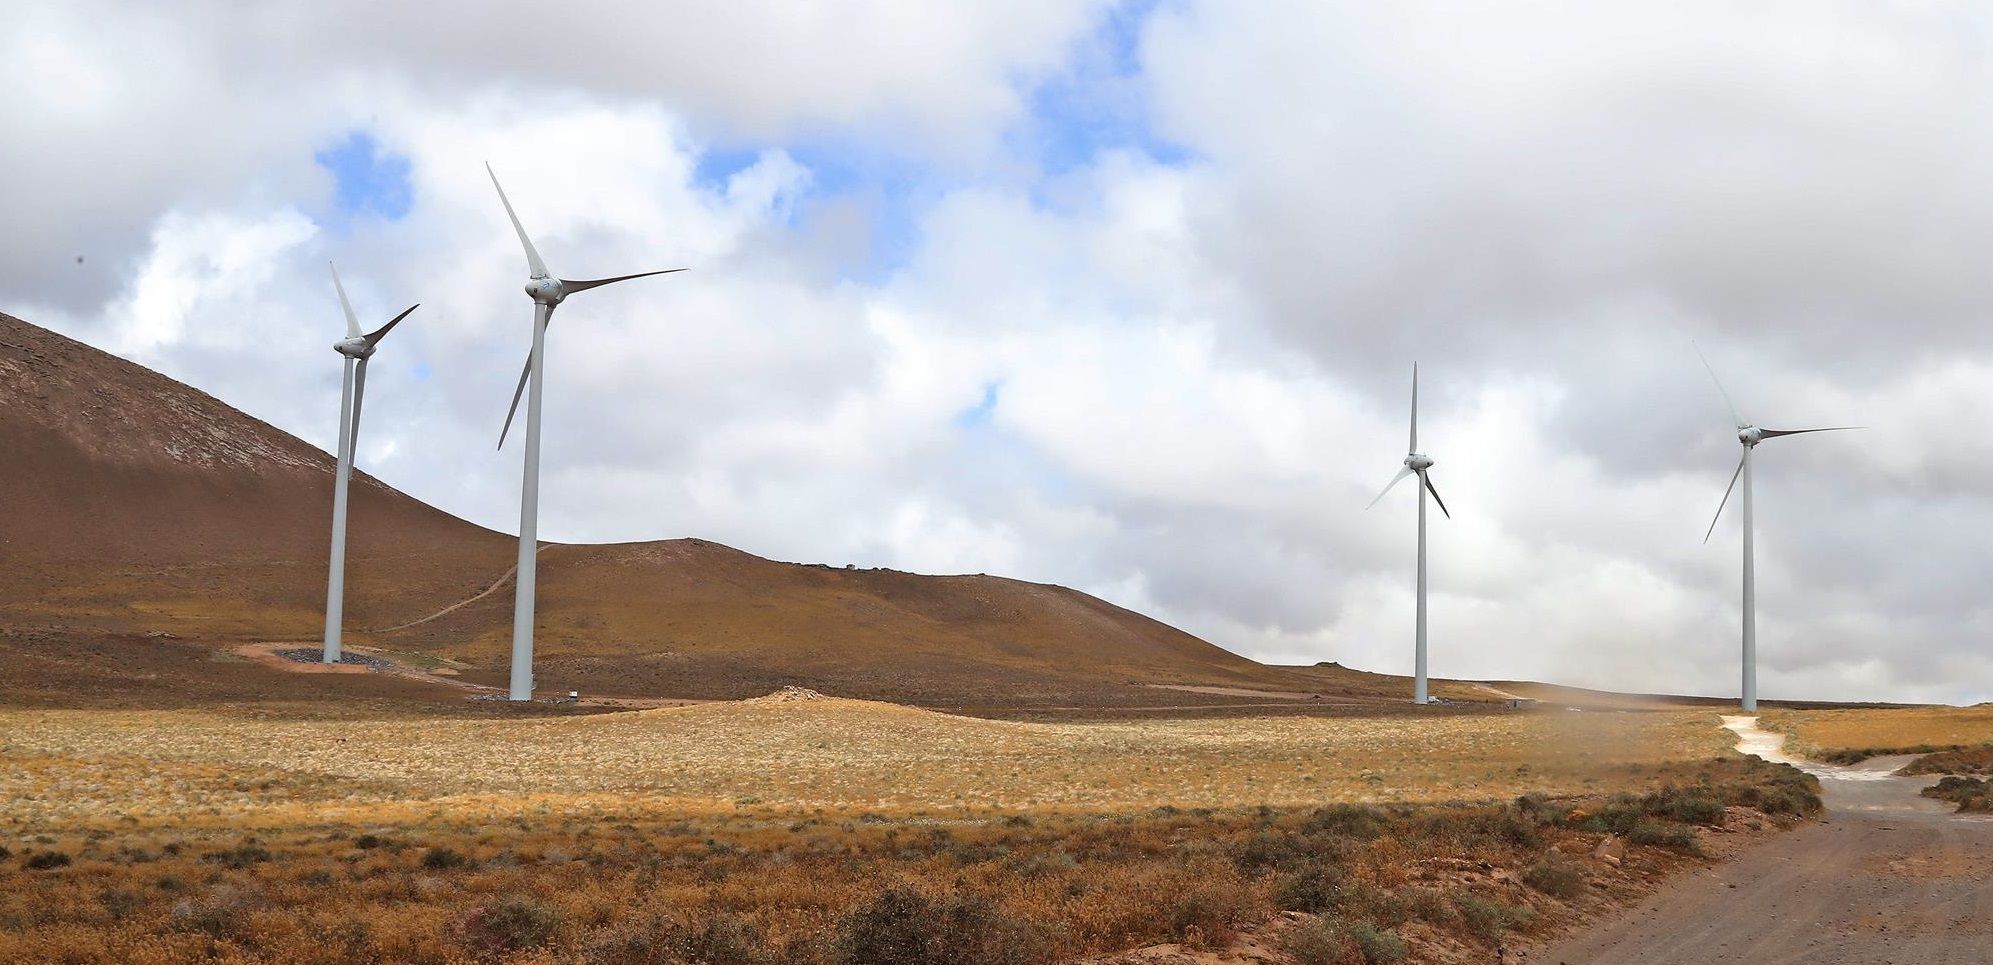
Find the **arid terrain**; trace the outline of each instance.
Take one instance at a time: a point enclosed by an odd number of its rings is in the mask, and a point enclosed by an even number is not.
[[[1,315],[0,437],[9,457],[0,488],[0,961],[524,961],[764,963],[1262,963],[1515,961],[1557,948],[1626,948],[1641,925],[1596,923],[1745,856],[1834,842],[1820,875],[1843,876],[1911,836],[1846,835],[1837,772],[1825,771],[1831,831],[1814,825],[1820,783],[1800,770],[1739,755],[1713,700],[1605,693],[1529,682],[1434,681],[1443,705],[1411,707],[1407,678],[1337,666],[1271,667],[1079,591],[987,575],[942,576],[779,562],[695,538],[543,549],[538,675],[546,691],[583,690],[579,703],[495,701],[509,634],[512,542],[361,477],[354,494],[348,645],[369,663],[328,669],[309,660],[319,632],[331,466],[327,455],[182,384]],[[1822,761],[1927,751],[1908,793],[1942,843],[1981,786],[1958,784],[1944,801],[1914,795],[1941,772],[1980,773],[1993,719],[1987,709],[1792,706],[1768,712],[1762,723]],[[1909,878],[1976,874],[1955,848],[1889,857]],[[1979,893],[1966,889],[1952,932],[1971,933]],[[1803,915],[1843,914],[1823,899]]]
[[[1239,956],[1255,942],[1282,961],[1364,961],[1362,947],[1410,947],[1421,960],[1474,961],[1638,895],[1655,875],[1704,861],[1698,837],[1745,838],[1803,818],[1812,805],[1801,774],[1736,758],[1711,714],[1298,717],[1062,723],[987,720],[792,691],[747,701],[548,719],[304,713],[265,706],[184,710],[26,709],[0,711],[0,843],[0,959],[33,959],[63,949],[72,961],[179,961],[216,954],[256,959],[462,961],[484,957],[602,961],[1036,961],[1135,954]],[[939,941],[957,957],[893,957],[894,943]]]

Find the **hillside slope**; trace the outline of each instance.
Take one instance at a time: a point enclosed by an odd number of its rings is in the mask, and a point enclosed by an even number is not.
[[[1166,625],[1073,590],[989,576],[934,576],[775,562],[705,541],[688,539],[634,544],[548,546],[540,566],[539,681],[543,687],[654,696],[739,697],[794,683],[834,693],[936,704],[1199,704],[1228,698],[1144,686],[1187,684],[1334,691],[1334,680],[1265,667]],[[255,641],[316,642],[321,625],[333,460],[327,453],[165,376],[6,315],[0,317],[0,554],[0,630],[47,643],[81,636],[165,633],[213,647]],[[361,474],[354,481],[347,612],[350,642],[468,662],[464,679],[501,680],[509,647],[514,539],[462,521]]]

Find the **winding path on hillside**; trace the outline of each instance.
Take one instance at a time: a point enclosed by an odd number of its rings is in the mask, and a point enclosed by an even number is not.
[[[1738,750],[1800,767],[1820,778],[1827,810],[1822,821],[1779,836],[1724,863],[1671,881],[1639,905],[1593,929],[1528,956],[1531,963],[1642,965],[1731,962],[1759,965],[1845,965],[1875,963],[1906,965],[1966,965],[1993,961],[1993,817],[1952,815],[1950,806],[1917,795],[1932,779],[1898,777],[1891,773],[1910,757],[1876,758],[1848,768],[1791,759],[1782,753],[1784,735],[1758,729],[1756,717],[1725,717],[1725,726],[1739,734]]]
[[[432,621],[485,598],[511,582],[519,566],[516,562],[482,591],[427,615],[401,624],[370,631],[374,633],[389,633],[413,627]],[[536,557],[543,558],[551,552],[562,549],[566,544],[555,544],[541,543],[536,552]]]

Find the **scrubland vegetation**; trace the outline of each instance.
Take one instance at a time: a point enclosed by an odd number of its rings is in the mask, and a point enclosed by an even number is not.
[[[1924,796],[1954,803],[1960,813],[1993,813],[1993,781],[1963,776],[1948,776],[1941,779],[1934,785],[1923,790]]]
[[[1153,809],[1137,813],[959,814],[749,810],[709,815],[631,815],[617,822],[549,810],[483,826],[446,821],[337,823],[244,833],[126,822],[126,829],[27,835],[0,865],[0,960],[159,962],[212,958],[281,961],[468,961],[944,963],[1056,961],[1167,941],[1214,948],[1288,910],[1279,944],[1298,962],[1394,961],[1422,947],[1492,950],[1520,933],[1536,933],[1697,853],[1696,825],[1721,825],[1736,807],[1764,815],[1803,816],[1819,807],[1808,777],[1776,765],[1730,760],[1654,768],[1645,778],[1677,784],[1647,793],[1558,799],[1536,794],[1496,804]]]
[[[1725,736],[1708,713],[1227,720],[1050,725],[969,719],[859,701],[750,702],[566,719],[317,719],[248,708],[199,712],[0,710],[0,961],[474,961],[910,963],[1098,961],[1155,942],[1221,949],[1245,932],[1293,962],[1383,962],[1448,956],[1473,960],[1643,891],[1651,875],[1699,858],[1701,828],[1771,826],[1818,809],[1809,777],[1724,752]]]

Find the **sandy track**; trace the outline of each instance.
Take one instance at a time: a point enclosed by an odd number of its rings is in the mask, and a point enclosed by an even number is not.
[[[1877,758],[1849,768],[1789,761],[1820,777],[1828,813],[1823,821],[1779,837],[1728,862],[1672,881],[1635,908],[1595,929],[1528,956],[1538,963],[1654,965],[1718,962],[1825,965],[1841,963],[1900,963],[1904,965],[1961,965],[1993,961],[1993,819],[1952,815],[1949,806],[1917,796],[1930,779],[1900,778],[1889,773],[1910,758]],[[1739,750],[1782,761],[1783,736],[1756,729],[1756,718],[1726,718],[1726,725],[1740,734]]]
[[[519,565],[515,563],[483,590],[437,611],[410,621],[369,632],[380,633],[391,633],[427,623],[486,598],[512,582]],[[535,552],[542,559],[550,552],[563,548],[563,544],[541,543]]]

